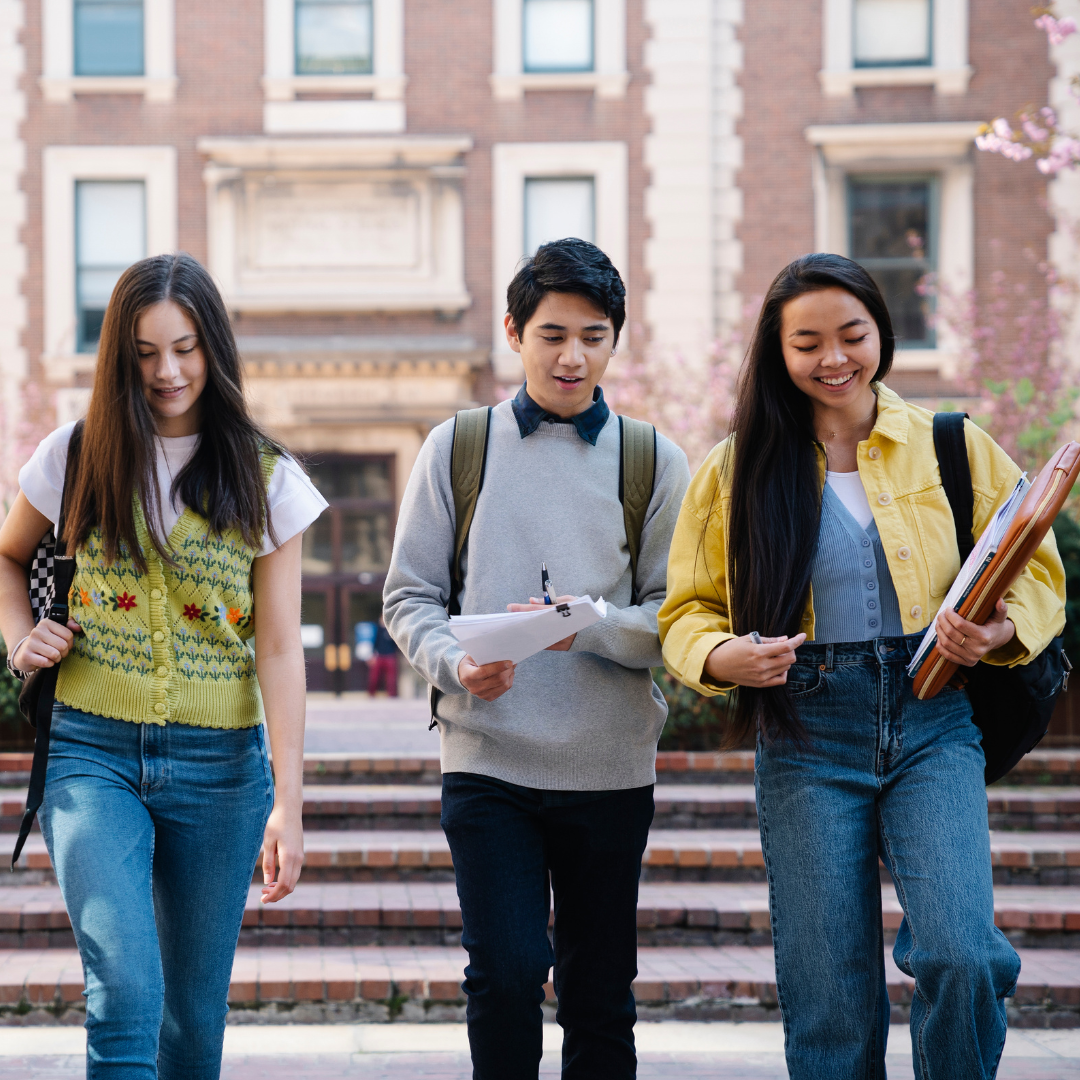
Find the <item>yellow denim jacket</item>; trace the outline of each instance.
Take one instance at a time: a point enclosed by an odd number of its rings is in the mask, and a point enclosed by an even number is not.
[[[924,629],[935,616],[961,566],[951,511],[941,482],[933,440],[931,412],[908,403],[883,385],[877,384],[878,412],[873,432],[858,448],[858,469],[881,538],[899,604],[905,635]],[[666,599],[657,617],[665,664],[673,676],[698,692],[709,696],[731,687],[702,681],[705,659],[714,648],[733,636],[728,607],[726,533],[730,502],[730,476],[721,469],[728,440],[715,447],[692,480],[685,497],[670,548]],[[1064,627],[1065,576],[1052,530],[1005,598],[1017,633],[1010,643],[983,658],[989,663],[1008,667],[1024,663],[1041,652]],[[1020,469],[988,435],[968,420],[965,430],[974,496],[974,535],[979,536],[1019,478]],[[809,596],[801,627],[811,641],[814,636],[813,595]],[[819,449],[822,485],[826,459]]]

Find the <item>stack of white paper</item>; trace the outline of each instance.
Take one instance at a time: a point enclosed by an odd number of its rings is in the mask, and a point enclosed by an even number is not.
[[[607,606],[602,597],[596,601],[585,595],[567,603],[538,610],[450,617],[451,631],[478,665],[502,661],[518,662],[581,630],[606,617]]]
[[[947,594],[940,609],[958,610],[998,550],[1000,543],[1012,522],[1031,484],[1027,479],[1026,474],[1022,474],[1009,498],[999,509],[990,523],[984,530]],[[936,614],[907,670],[914,677],[924,658],[937,641]]]

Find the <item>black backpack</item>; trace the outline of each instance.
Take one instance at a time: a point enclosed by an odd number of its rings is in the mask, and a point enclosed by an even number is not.
[[[1067,687],[1071,665],[1063,649],[1063,638],[1058,636],[1041,653],[1025,664],[1011,668],[979,663],[973,668],[960,668],[973,711],[973,721],[982,731],[982,744],[986,761],[985,781],[988,785],[1006,775],[1045,735],[1059,696]],[[933,438],[943,486],[952,510],[961,562],[965,561],[975,544],[972,533],[974,498],[964,428],[965,413],[936,413],[933,422]]]

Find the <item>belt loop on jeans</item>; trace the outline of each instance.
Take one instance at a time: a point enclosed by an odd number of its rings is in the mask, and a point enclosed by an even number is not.
[[[824,668],[825,671],[832,672],[834,667],[834,645],[831,643],[826,645],[826,658]]]

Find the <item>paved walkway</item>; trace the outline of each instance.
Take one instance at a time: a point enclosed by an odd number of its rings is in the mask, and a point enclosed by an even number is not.
[[[430,715],[426,698],[410,699],[371,698],[364,694],[348,694],[338,697],[328,694],[309,694],[305,738],[305,751],[309,753],[352,751],[417,753],[439,756],[439,738],[437,732],[427,730]]]
[[[293,1080],[405,1080],[416,1077],[428,1080],[468,1080],[471,1074],[462,1024],[398,1025],[273,1026],[231,1026],[227,1029],[222,1080],[264,1080],[267,1075],[286,1076]],[[782,1054],[782,1032],[778,1024],[680,1023],[638,1024],[641,1080],[711,1077],[720,1080],[782,1080],[787,1076]],[[84,1075],[82,1029],[0,1029],[0,1079],[8,1080],[73,1080]],[[1011,1031],[999,1075],[1000,1080],[1072,1080],[1080,1075],[1080,1031]],[[907,1029],[894,1026],[890,1036],[889,1075],[894,1080],[912,1078]],[[542,1077],[558,1076],[561,1033],[555,1025],[546,1025]]]

